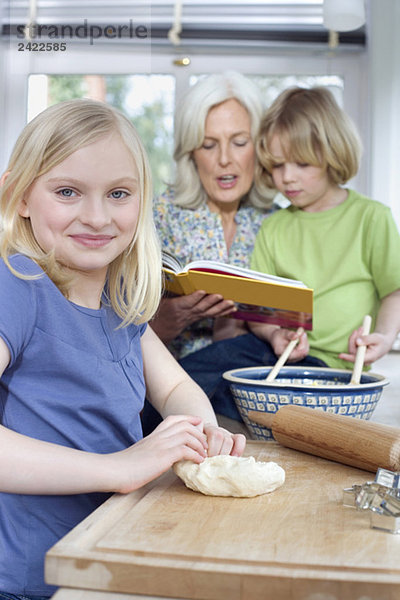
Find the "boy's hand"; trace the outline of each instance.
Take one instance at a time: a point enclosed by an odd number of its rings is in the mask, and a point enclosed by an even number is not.
[[[363,345],[367,346],[364,360],[364,364],[371,364],[389,352],[393,343],[393,336],[376,332],[367,335],[363,335],[363,330],[361,326],[350,335],[348,345],[348,353],[340,353],[338,358],[354,363],[358,346]]]
[[[303,331],[299,333],[300,329],[296,332],[288,329],[280,328],[276,328],[273,332],[270,341],[270,343],[276,355],[279,357],[283,352],[291,340],[299,338],[299,342],[293,350],[287,362],[296,362],[306,357],[309,352],[309,344],[307,334]]]

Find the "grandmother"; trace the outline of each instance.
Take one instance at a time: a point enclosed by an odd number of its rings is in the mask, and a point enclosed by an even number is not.
[[[176,163],[175,182],[155,201],[154,216],[162,248],[173,254],[184,264],[197,259],[213,260],[248,267],[256,235],[263,220],[274,211],[272,190],[255,183],[255,172],[258,167],[254,143],[264,109],[261,92],[255,84],[239,73],[231,71],[206,77],[189,89],[177,110],[175,118],[175,142],[174,159]],[[246,323],[227,316],[236,310],[230,298],[198,291],[186,296],[162,298],[159,310],[152,323],[152,327],[190,375],[197,381],[210,397],[216,411],[228,417],[240,419],[229,393],[225,391],[221,398],[217,399],[214,377],[211,381],[196,361],[197,352],[218,341],[246,333]],[[156,424],[150,413],[150,407],[146,406],[142,416],[145,431],[149,432]]]

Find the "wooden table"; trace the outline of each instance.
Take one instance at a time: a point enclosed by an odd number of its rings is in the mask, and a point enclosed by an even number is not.
[[[46,556],[46,578],[48,582],[63,587],[56,593],[55,600],[118,600],[121,593],[124,600],[146,597],[218,600],[400,600],[400,536],[370,528],[368,512],[342,506],[343,489],[373,479],[373,474],[285,448],[274,442],[248,442],[246,453],[262,460],[274,460],[286,470],[286,483],[275,492],[249,499],[210,497],[191,491],[170,471],[144,488],[125,496],[115,495],[55,545]]]

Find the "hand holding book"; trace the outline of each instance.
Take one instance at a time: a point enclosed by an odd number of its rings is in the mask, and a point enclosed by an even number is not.
[[[233,300],[236,304],[237,311],[229,316],[239,319],[250,321],[257,321],[279,325],[283,327],[297,327],[301,326],[308,330],[312,328],[313,291],[300,281],[278,277],[223,263],[203,260],[192,262],[183,267],[176,258],[163,251],[163,269],[165,277],[165,287],[168,292],[179,295],[185,295],[190,294],[197,290],[203,290],[210,294],[220,294],[226,299]]]

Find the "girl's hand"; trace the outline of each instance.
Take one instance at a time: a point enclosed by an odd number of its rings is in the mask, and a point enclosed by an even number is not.
[[[175,415],[168,417],[149,435],[127,449],[110,455],[110,459],[114,461],[113,467],[117,481],[112,487],[111,491],[126,493],[137,489],[156,478],[167,470],[176,462],[183,460],[190,460],[196,463],[201,463],[207,456],[209,448],[207,437],[203,431],[203,424],[201,418],[193,416]]]
[[[293,350],[287,362],[296,362],[306,357],[309,352],[309,344],[307,335],[302,329],[295,332],[291,330],[282,328],[276,328],[272,333],[270,340],[270,343],[276,355],[279,357],[283,352],[291,340],[299,338],[299,341]]]
[[[108,455],[113,464],[110,470],[115,476],[116,483],[111,484],[111,491],[122,493],[128,493],[139,488],[149,482],[153,480],[166,471],[176,462],[183,460],[189,460],[199,464],[208,456],[213,456],[219,454],[231,454],[235,456],[241,456],[244,450],[246,442],[245,436],[241,434],[231,434],[226,430],[213,424],[204,425],[199,417],[180,415],[168,416],[149,436],[148,436],[127,449],[113,454]]]
[[[206,423],[204,426],[204,431],[207,437],[208,447],[208,456],[215,456],[221,454],[226,454],[239,457],[243,454],[246,444],[246,437],[242,434],[233,434],[221,427],[211,424]]]

